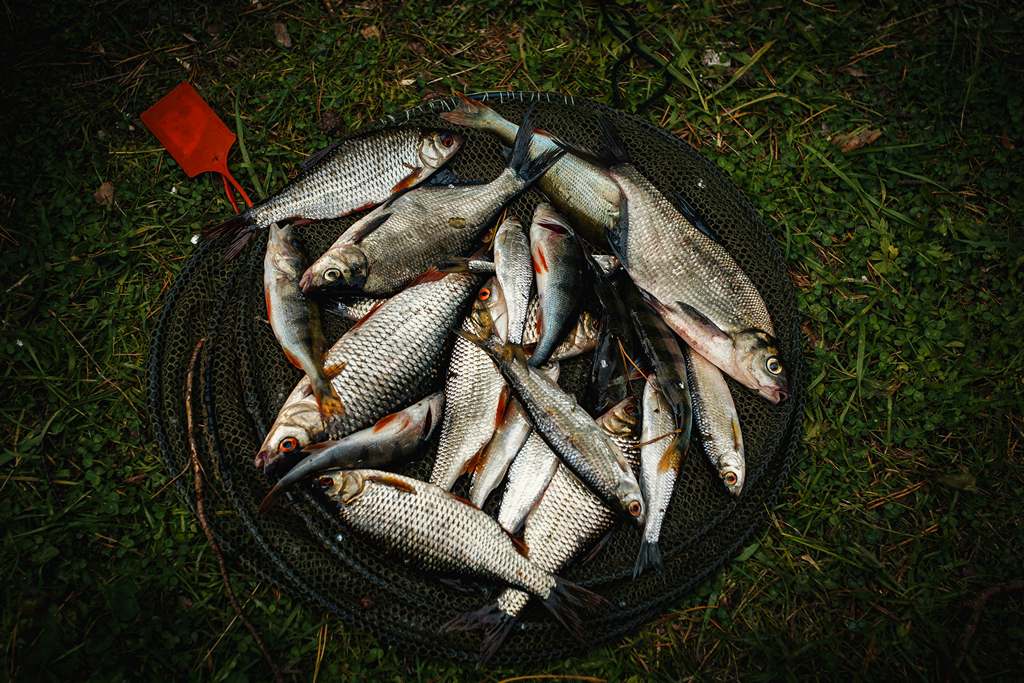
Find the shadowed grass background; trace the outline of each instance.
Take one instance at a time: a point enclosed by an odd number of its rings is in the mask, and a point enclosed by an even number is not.
[[[1022,10],[997,4],[643,3],[605,14],[595,5],[379,3],[98,3],[27,6],[4,3],[1,217],[3,401],[0,411],[0,489],[3,677],[16,681],[43,678],[261,680],[267,676],[254,642],[232,617],[212,555],[191,513],[177,498],[150,439],[144,408],[145,352],[163,293],[191,251],[190,237],[231,212],[217,178],[188,180],[138,121],[138,114],[181,80],[190,80],[243,139],[246,153],[233,155],[234,174],[256,195],[281,186],[305,156],[332,138],[437,93],[500,88],[555,91],[610,102],[617,75],[626,109],[652,97],[647,117],[679,135],[724,169],[752,199],[785,251],[803,314],[812,379],[805,419],[806,449],[763,534],[730,565],[657,623],[620,645],[533,672],[474,670],[405,658],[233,568],[233,586],[281,667],[296,678],[498,679],[531,672],[615,680],[854,675],[1004,678],[1018,672],[1024,650],[1021,461],[1024,372],[1022,286]],[[93,195],[108,180],[115,189],[108,206]],[[275,42],[274,22],[285,25],[292,47]],[[648,54],[667,66],[655,69],[635,54]],[[614,70],[630,37],[635,50]]]

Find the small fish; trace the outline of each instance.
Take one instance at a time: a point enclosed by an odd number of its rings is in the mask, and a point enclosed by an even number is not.
[[[551,571],[559,571],[589,548],[612,528],[619,516],[563,465],[559,464],[536,508],[527,516],[523,535],[534,563]],[[454,630],[467,630],[483,627],[487,629],[482,654],[484,660],[493,655],[510,632],[530,598],[529,593],[510,588],[500,594],[496,603],[461,616],[447,625]],[[636,403],[631,397],[614,406],[596,421],[623,452],[631,467],[635,467],[639,459]]]
[[[588,159],[591,155],[585,152],[571,152],[560,159],[538,182],[540,188],[571,221],[582,229],[582,235],[596,245],[604,244],[606,230],[613,228],[620,220],[620,190],[607,174],[606,170]],[[449,123],[490,132],[507,144],[512,144],[521,128],[503,117],[484,103],[460,96],[463,101],[453,110],[439,115]],[[546,132],[538,130],[531,143],[529,153],[532,159],[560,148],[564,144]]]
[[[735,497],[741,494],[745,481],[745,453],[739,419],[732,396],[723,374],[715,366],[688,347],[685,351],[687,362],[687,377],[693,404],[694,423],[700,436],[704,451],[711,465],[718,473],[729,492]]]
[[[505,412],[498,421],[494,435],[481,456],[481,464],[474,475],[470,491],[470,501],[482,508],[490,494],[498,487],[532,431],[530,420],[517,399],[509,398]],[[559,367],[556,363],[540,369],[553,382],[557,382]]]
[[[462,257],[452,256],[441,260],[437,265],[438,269],[442,272],[471,272],[480,274],[491,275],[495,274],[495,262],[481,258]]]
[[[508,318],[508,331],[507,338],[501,338],[503,343],[521,344],[533,287],[533,277],[531,266],[530,243],[521,221],[513,217],[509,217],[501,223],[497,230],[494,242],[494,260],[496,279],[504,297]]]
[[[382,303],[382,299],[365,297],[359,297],[357,298],[352,298],[329,300],[321,302],[323,312],[327,313],[346,321],[355,322],[361,319],[374,308]]]
[[[539,501],[559,466],[559,459],[536,432],[531,432],[509,468],[506,488],[502,496],[498,517],[499,524],[510,533],[517,534],[527,516]]]
[[[330,438],[339,438],[374,424],[381,418],[436,390],[453,330],[462,319],[466,304],[479,289],[479,277],[471,274],[443,274],[433,271],[424,274],[416,283],[380,304],[344,334],[327,354],[327,366],[344,364],[343,370],[331,381],[346,407],[345,414],[330,425]],[[323,438],[322,429],[309,425],[309,408],[316,409],[305,377],[288,397],[268,433],[256,458],[256,466],[270,474],[293,461],[297,451],[309,443]]]
[[[304,170],[277,193],[225,222],[204,231],[203,238],[214,239],[224,235],[234,235],[235,239],[226,251],[226,257],[231,258],[240,252],[256,232],[276,222],[297,219],[319,220],[341,217],[380,204],[396,193],[422,182],[449,161],[460,148],[464,140],[463,136],[452,132],[409,128],[398,128],[361,134],[340,142],[313,155],[304,165]]]
[[[530,246],[533,268],[536,278],[540,314],[538,323],[541,329],[540,338],[529,362],[536,368],[548,360],[574,319],[579,306],[582,284],[583,257],[577,239],[564,220],[558,215],[550,204],[540,203],[535,210],[530,228]]]
[[[661,568],[661,559],[658,543],[662,524],[670,501],[681,464],[682,454],[679,443],[675,437],[675,421],[670,406],[651,377],[645,384],[642,401],[641,454],[641,487],[648,510],[640,550],[634,568],[633,577],[637,577],[649,567]]]
[[[482,455],[506,409],[509,397],[504,380],[487,354],[466,339],[456,336],[452,349],[445,384],[446,402],[436,456],[429,481],[445,490],[450,490],[461,475],[476,471],[480,466]],[[496,285],[492,277],[479,291],[471,312],[462,323],[462,331],[475,334],[488,327],[491,307],[498,310],[502,304],[495,293]]]
[[[771,319],[764,301],[746,274],[722,245],[699,227],[702,223],[694,216],[686,217],[630,162],[609,121],[604,120],[610,153],[617,161],[608,170],[620,188],[628,208],[620,214],[620,222],[608,235],[609,244],[634,283],[646,293],[650,302],[670,327],[695,350],[735,379],[775,404],[782,402],[788,396],[788,383]]]
[[[415,563],[423,570],[452,574],[491,581],[522,590],[538,598],[553,616],[574,634],[581,634],[581,624],[577,608],[601,605],[603,599],[540,568],[529,559],[526,547],[516,542],[487,514],[463,502],[436,486],[412,478],[375,470],[343,470],[322,476],[318,481],[329,497],[337,503],[340,519],[356,533],[375,545]]]
[[[277,495],[287,487],[318,472],[336,468],[352,469],[390,467],[404,462],[419,449],[421,445],[429,439],[444,409],[444,394],[439,392],[424,399],[407,408],[384,417],[371,427],[358,431],[339,440],[318,442],[306,445],[302,450],[303,459],[275,484],[262,501],[259,510],[263,512],[268,509]]]
[[[505,205],[524,191],[564,153],[559,149],[530,161],[526,152],[532,128],[527,123],[518,139],[506,169],[489,183],[452,186],[422,186],[400,195],[371,212],[349,227],[328,250],[308,268],[301,281],[304,292],[354,291],[374,296],[384,296],[398,291],[418,274],[447,256],[465,254],[478,244],[482,234]]]
[[[577,403],[574,397],[563,390],[541,371],[528,365],[522,350],[516,347],[505,347],[493,338],[485,340],[478,337],[468,337],[488,353],[504,376],[509,387],[528,415],[533,426],[562,461],[600,496],[621,511],[638,525],[643,525],[645,508],[637,481],[618,447]]]
[[[344,414],[343,404],[329,379],[340,371],[340,367],[324,368],[323,362],[326,346],[321,327],[318,307],[302,295],[297,281],[306,265],[306,258],[291,226],[280,227],[277,223],[271,225],[264,263],[264,287],[267,315],[273,331],[286,357],[291,364],[304,372],[309,379],[315,399],[325,423]]]

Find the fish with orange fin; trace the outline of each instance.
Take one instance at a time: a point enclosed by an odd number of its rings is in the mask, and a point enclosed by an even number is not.
[[[366,133],[346,139],[311,156],[303,165],[303,171],[275,194],[227,221],[204,231],[203,238],[212,239],[227,235],[235,237],[224,254],[229,258],[236,256],[257,232],[276,222],[294,219],[322,220],[341,217],[379,205],[394,195],[423,182],[449,161],[461,147],[464,137],[453,132],[407,127]]]
[[[439,381],[454,329],[459,325],[468,302],[479,289],[480,277],[469,274],[443,274],[431,269],[401,292],[381,303],[345,333],[327,353],[327,366],[344,365],[331,382],[346,406],[345,414],[331,424],[329,438],[337,439],[374,424],[383,417],[435,391]],[[305,445],[324,438],[323,429],[312,423],[316,408],[307,379],[303,378],[284,402],[259,451],[255,464],[269,474],[292,463]]]
[[[336,468],[347,469],[392,467],[407,461],[432,434],[444,409],[444,392],[438,392],[402,410],[383,417],[374,425],[337,440],[314,443],[304,447],[301,452],[305,457],[276,483],[266,496],[260,506],[261,513],[269,508],[276,496],[287,487],[318,472]]]
[[[344,367],[336,365],[325,368],[323,361],[327,345],[322,332],[318,306],[304,297],[299,286],[299,279],[306,266],[307,259],[291,225],[282,227],[275,223],[271,225],[264,262],[264,290],[268,319],[272,329],[286,357],[292,365],[304,372],[308,378],[320,412],[326,424],[344,414],[344,404],[330,381]]]
[[[539,309],[538,325],[540,332],[539,339],[529,363],[537,368],[548,361],[575,319],[575,314],[579,308],[583,270],[583,256],[576,238],[566,222],[549,203],[540,203],[535,210],[529,231],[531,257],[536,280]]]
[[[375,470],[343,470],[320,476],[318,482],[331,500],[335,502],[341,522],[377,549],[383,549],[427,571],[484,580],[523,591],[539,600],[556,619],[576,635],[581,635],[580,609],[598,606],[606,602],[596,594],[563,580],[531,561],[526,546],[512,537],[487,514],[434,485],[412,478]]]

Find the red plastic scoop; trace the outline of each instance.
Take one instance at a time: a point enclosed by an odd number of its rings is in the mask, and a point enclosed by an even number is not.
[[[242,187],[229,171],[227,165],[228,155],[236,137],[189,83],[182,82],[141,115],[142,121],[159,140],[190,178],[204,172],[213,172],[221,175],[228,198],[237,213],[239,209],[230,188],[234,187],[250,208],[253,203]]]

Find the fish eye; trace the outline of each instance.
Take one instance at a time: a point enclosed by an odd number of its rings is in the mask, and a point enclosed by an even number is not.
[[[329,282],[333,282],[337,280],[341,277],[341,271],[336,268],[328,268],[324,273],[324,278]]]
[[[286,453],[291,453],[299,448],[299,443],[296,437],[285,437],[279,444],[279,451]]]
[[[485,288],[481,289],[479,293],[478,297],[480,301],[487,301],[491,296],[491,289],[485,287]]]
[[[628,513],[633,517],[640,517],[642,510],[642,504],[638,501],[634,500],[628,504],[627,509]]]
[[[766,360],[765,364],[766,368],[771,374],[775,375],[779,375],[782,371],[782,364],[776,356],[771,356]]]
[[[333,483],[333,479],[328,476],[322,476],[317,479],[317,482],[321,487],[326,488],[330,487]]]
[[[738,482],[738,478],[736,474],[732,471],[726,471],[722,476],[724,483],[728,486],[734,486]]]
[[[447,133],[442,135],[441,139],[441,143],[446,147],[451,146],[454,142],[454,137],[450,134]]]

